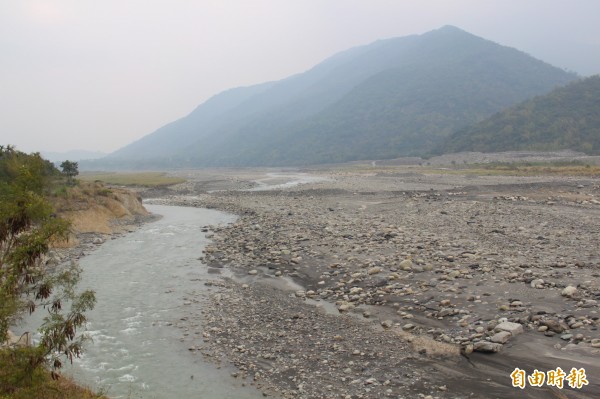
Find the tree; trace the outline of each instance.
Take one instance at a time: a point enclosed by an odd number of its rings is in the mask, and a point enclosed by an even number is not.
[[[62,173],[67,176],[68,181],[71,183],[73,182],[73,178],[79,174],[78,167],[78,163],[73,161],[65,160],[65,161],[61,163],[60,167],[62,168]]]
[[[94,292],[89,290],[79,294],[74,291],[81,271],[77,263],[50,270],[45,261],[45,257],[52,243],[68,237],[69,225],[66,221],[54,216],[52,207],[43,195],[52,181],[52,176],[57,170],[49,171],[47,162],[38,154],[29,155],[15,150],[11,147],[1,147],[0,152],[0,343],[6,340],[9,327],[25,315],[30,314],[40,307],[47,308],[48,314],[40,328],[42,337],[36,350],[27,352],[31,355],[29,363],[33,369],[48,362],[54,368],[62,367],[61,354],[71,360],[80,354],[85,336],[77,335],[77,330],[86,323],[85,312],[93,308],[95,301]],[[63,311],[63,306],[70,302],[70,311]]]

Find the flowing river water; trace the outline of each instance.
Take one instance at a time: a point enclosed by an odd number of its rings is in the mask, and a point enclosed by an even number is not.
[[[175,327],[180,319],[186,317],[186,308],[203,304],[185,302],[186,295],[206,291],[203,281],[209,278],[206,269],[198,259],[204,247],[209,241],[200,230],[204,225],[232,222],[236,217],[218,211],[185,207],[146,205],[149,211],[164,216],[159,220],[142,226],[139,230],[116,239],[108,241],[80,261],[83,271],[80,289],[90,288],[96,291],[97,305],[89,314],[88,332],[94,339],[87,344],[83,357],[65,369],[80,383],[105,391],[110,398],[157,398],[246,399],[263,397],[254,387],[247,386],[230,376],[231,370],[226,368],[218,369],[203,359],[202,355],[191,353],[182,339],[183,331]]]

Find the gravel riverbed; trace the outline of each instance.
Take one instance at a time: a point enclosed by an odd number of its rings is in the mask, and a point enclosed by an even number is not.
[[[268,191],[248,191],[265,171],[186,171],[187,183],[154,194],[150,202],[221,209],[240,216],[231,226],[206,226],[214,243],[206,249],[202,261],[214,272],[210,300],[197,308],[186,327],[191,351],[237,367],[234,375],[260,387],[267,396],[290,398],[471,398],[550,397],[591,398],[600,396],[600,336],[599,327],[600,275],[600,178],[479,176],[423,172],[417,167],[390,167],[368,171],[334,169],[309,171],[327,180]],[[551,389],[549,385],[521,389],[511,386],[510,373],[515,369],[548,371],[558,367],[566,370],[585,368],[589,384],[580,388]],[[203,323],[191,323],[197,316]]]

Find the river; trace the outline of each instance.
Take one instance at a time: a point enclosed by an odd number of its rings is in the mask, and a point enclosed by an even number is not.
[[[73,366],[67,366],[65,371],[73,375],[76,381],[96,389],[102,389],[111,398],[184,398],[221,399],[230,398],[243,399],[259,398],[263,395],[253,387],[241,386],[241,382],[230,376],[232,369],[219,369],[204,360],[201,354],[189,351],[183,337],[184,331],[176,327],[181,318],[188,317],[190,306],[205,306],[187,301],[186,296],[206,290],[203,281],[210,278],[199,259],[203,248],[209,241],[200,230],[204,225],[232,222],[236,217],[218,211],[194,208],[147,205],[149,211],[164,216],[160,220],[145,225],[133,233],[108,241],[80,261],[83,270],[80,288],[96,290],[97,304],[94,310],[88,313],[88,332],[94,340],[86,345],[83,357],[76,360]]]
[[[297,172],[291,173],[280,172],[278,173],[267,173],[265,178],[254,180],[257,186],[246,191],[268,191],[288,188],[304,184],[322,182],[331,180],[330,178],[321,176],[309,175],[311,174]]]

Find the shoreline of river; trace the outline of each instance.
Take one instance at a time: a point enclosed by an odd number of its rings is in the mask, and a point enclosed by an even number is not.
[[[75,233],[76,244],[72,247],[63,247],[51,248],[45,258],[45,263],[51,266],[55,266],[65,262],[78,261],[83,257],[99,248],[103,244],[107,241],[119,238],[131,233],[137,230],[144,225],[160,219],[160,215],[150,214],[143,216],[137,215],[131,220],[122,221],[115,219],[112,223],[120,228],[119,230],[109,234],[97,232]]]

